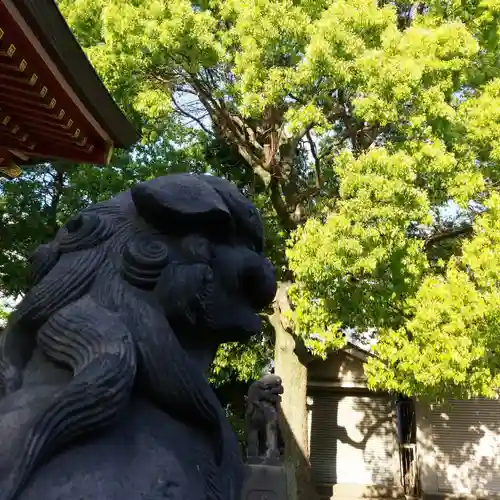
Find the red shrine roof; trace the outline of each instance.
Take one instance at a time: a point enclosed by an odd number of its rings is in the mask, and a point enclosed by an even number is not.
[[[62,16],[53,0],[0,0],[0,173],[14,178],[21,171],[17,165],[57,159],[80,163],[108,164],[114,147],[127,148],[133,145],[138,138],[137,132],[119,109],[95,72]]]

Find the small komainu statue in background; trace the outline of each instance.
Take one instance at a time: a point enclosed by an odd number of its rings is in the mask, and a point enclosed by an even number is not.
[[[147,181],[105,202],[88,207],[61,228],[52,242],[40,246],[32,258],[33,285],[12,315],[0,338],[0,500],[187,500],[240,500],[244,471],[238,443],[205,374],[221,342],[246,340],[261,330],[259,312],[273,300],[277,288],[273,269],[263,254],[263,225],[257,210],[230,182],[211,176],[178,174]]]
[[[268,462],[273,462],[278,460],[280,455],[278,444],[278,427],[279,405],[281,401],[281,395],[283,392],[282,380],[279,376],[272,374],[267,374],[262,377],[251,385],[248,392],[246,414],[247,440],[248,440],[247,457],[250,462],[257,461],[261,458]],[[262,453],[263,443],[265,447]]]

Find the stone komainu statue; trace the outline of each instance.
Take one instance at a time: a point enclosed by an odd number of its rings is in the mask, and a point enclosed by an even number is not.
[[[283,391],[282,381],[281,378],[273,374],[269,374],[262,377],[250,386],[247,399],[246,420],[248,447],[247,451],[248,459],[253,460],[262,456],[269,460],[275,460],[279,458],[278,437],[278,417],[279,405]],[[264,453],[261,452],[263,436],[265,445]]]
[[[243,471],[237,441],[204,374],[221,342],[247,339],[261,329],[258,312],[272,301],[276,288],[273,268],[263,255],[263,227],[256,209],[227,181],[211,176],[173,175],[144,182],[106,202],[91,206],[67,222],[52,242],[39,247],[32,258],[32,287],[13,314],[0,339],[0,500],[154,500],[158,499],[239,500]]]

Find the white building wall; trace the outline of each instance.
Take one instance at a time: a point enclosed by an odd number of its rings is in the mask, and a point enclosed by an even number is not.
[[[500,498],[500,401],[484,400],[473,400],[469,401],[452,401],[447,405],[435,409],[419,401],[416,406],[418,452],[420,464],[420,475],[422,491],[427,497],[432,496],[443,498]]]
[[[422,493],[438,493],[438,486],[436,470],[436,456],[432,440],[432,432],[430,416],[430,407],[418,400],[415,405],[417,432],[417,451],[419,459],[419,470],[421,487]]]
[[[400,485],[399,456],[397,449],[394,414],[388,422],[375,424],[374,429],[367,433],[368,427],[359,423],[373,419],[375,413],[374,408],[377,402],[389,396],[368,391],[364,368],[365,355],[354,347],[330,355],[326,360],[315,360],[308,365],[308,429],[310,444],[314,440],[327,443],[333,439],[331,433],[335,435],[331,453],[321,452],[321,456],[329,463],[338,462],[336,483],[322,483],[318,484],[321,499],[350,500],[393,499],[404,498]],[[337,403],[333,405],[331,418],[325,418],[323,408],[320,426],[314,429],[315,402],[317,403],[318,391],[324,395],[330,392],[332,401],[336,399]],[[390,456],[390,465],[379,466],[387,473],[392,468],[391,480],[387,482],[364,478],[373,466],[374,452],[382,455],[374,462],[386,462]],[[354,474],[352,478],[347,473],[350,465]],[[335,451],[338,457],[328,456]],[[363,413],[362,402],[366,408]],[[366,465],[359,461],[366,460]],[[378,433],[385,434],[381,438]],[[348,467],[345,471],[341,466]],[[318,462],[318,455],[314,461]]]

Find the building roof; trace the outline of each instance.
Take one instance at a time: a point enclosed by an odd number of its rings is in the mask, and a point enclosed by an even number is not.
[[[6,167],[12,164],[32,163],[34,159],[50,160],[59,159],[82,163],[104,164],[109,161],[113,147],[128,148],[138,140],[138,133],[117,106],[94,70],[61,14],[54,0],[0,0],[0,166]]]
[[[348,345],[353,347],[366,354],[373,354],[373,348],[377,342],[377,338],[375,329],[370,329],[359,332],[354,328],[345,328],[343,332],[347,341]]]

